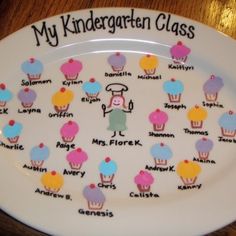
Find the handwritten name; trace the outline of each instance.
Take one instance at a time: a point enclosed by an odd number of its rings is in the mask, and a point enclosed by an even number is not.
[[[202,184],[198,184],[200,185],[182,185],[178,186],[178,189],[181,190],[198,189],[200,189],[202,186]]]
[[[130,192],[129,196],[132,198],[159,198],[159,195],[157,193],[147,192],[139,192],[141,193]]]
[[[62,144],[59,140],[56,144],[56,148],[65,149],[67,150],[65,151],[68,151],[72,149],[75,149],[75,144],[71,143],[73,144],[63,143]]]
[[[222,137],[223,136],[219,136],[218,139],[219,142],[232,143],[236,143],[236,139],[232,138],[233,139]]]
[[[31,86],[38,85],[47,84],[51,84],[52,82],[52,80],[50,79],[46,80],[42,80],[32,81],[22,80],[21,82],[21,86]]]
[[[0,114],[8,114],[8,108],[1,108],[0,110]]]
[[[186,105],[182,104],[179,105],[175,104],[164,103],[164,107],[168,109],[177,110],[183,109],[187,109]]]
[[[161,167],[157,166],[150,166],[146,165],[145,168],[145,169],[153,171],[166,172],[175,172],[174,166]]]
[[[149,136],[154,137],[158,137],[171,138],[175,138],[175,135],[170,133],[163,133],[153,132],[149,132]]]
[[[61,112],[57,113],[50,113],[49,112],[48,117],[53,118],[64,118],[73,117],[74,116],[73,113],[64,112]]]
[[[50,197],[62,199],[68,200],[72,200],[70,195],[68,194],[60,194],[47,191],[39,189],[38,187],[35,191],[35,193],[42,195],[44,195]]]
[[[217,163],[213,160],[208,159],[206,160],[201,159],[197,158],[194,157],[193,160],[194,161],[198,162],[203,163],[215,164]]]
[[[22,114],[20,113],[26,114],[37,113],[41,113],[41,109],[37,108],[28,108],[26,109],[18,109],[18,113],[19,113]]]
[[[120,140],[112,139],[107,142],[108,141],[103,140],[100,140],[95,138],[92,140],[92,144],[96,144],[102,146],[142,146],[142,144],[140,140]]]
[[[24,146],[19,144],[16,144],[12,145],[6,144],[0,141],[0,146],[7,149],[16,150],[22,150],[20,151],[24,150]]]
[[[182,70],[186,71],[193,70],[194,70],[194,66],[188,66],[181,64],[176,65],[174,64],[169,64],[168,67],[169,69]]]
[[[114,217],[114,216],[113,212],[112,212],[108,210],[104,211],[99,211],[101,210],[97,211],[98,210],[94,211],[90,210],[79,209],[78,212],[79,214],[88,216],[92,216],[105,217]]]
[[[29,166],[25,164],[24,164],[22,168],[25,168],[33,171],[40,172],[47,172],[47,168],[43,168],[39,167]]]
[[[126,76],[124,77],[130,76],[128,77],[132,76],[132,73],[130,72],[125,71],[121,72],[109,73],[105,72],[104,76],[105,74],[105,77],[121,77]]]
[[[98,183],[98,187],[102,188],[115,190],[117,188],[115,184],[113,184],[107,183],[109,184],[105,183]]]
[[[94,98],[82,97],[81,100],[81,102],[87,102],[91,104],[92,103],[96,102],[100,102],[102,100],[99,98]]]
[[[184,128],[184,132],[191,135],[203,135],[208,136],[208,134],[209,136],[208,131],[201,131],[189,130],[188,128]]]
[[[62,80],[62,85],[64,85],[70,87],[72,85],[78,85],[83,83],[83,81],[82,80],[72,81],[64,80],[63,82]]]
[[[79,177],[83,178],[84,177],[86,172],[85,171],[75,170],[70,170],[64,169],[63,174],[64,175],[81,176]]]
[[[205,107],[213,108],[212,107],[224,108],[224,106],[218,102],[209,103],[204,101],[203,100],[202,105]]]
[[[161,80],[162,78],[162,76],[160,75],[138,75],[137,79],[148,80]]]

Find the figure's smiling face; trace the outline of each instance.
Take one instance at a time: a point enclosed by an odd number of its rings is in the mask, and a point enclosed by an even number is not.
[[[122,107],[123,99],[120,97],[114,97],[112,102],[112,106],[116,108],[118,108]]]

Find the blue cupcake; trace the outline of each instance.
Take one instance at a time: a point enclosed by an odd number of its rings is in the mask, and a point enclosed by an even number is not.
[[[221,130],[222,136],[229,137],[235,137],[236,135],[236,112],[235,114],[232,110],[221,115],[218,122],[221,128]]]
[[[23,127],[22,124],[18,123],[13,120],[10,120],[8,124],[4,126],[2,132],[3,130],[3,133],[4,137],[8,139],[10,143],[17,143]]]
[[[100,163],[99,167],[101,182],[104,184],[112,183],[113,180],[116,172],[117,170],[117,164],[109,157],[106,158]]]
[[[101,84],[98,82],[93,78],[91,78],[91,79],[83,84],[82,88],[83,90],[86,94],[89,99],[96,98],[99,94],[102,88]]]
[[[159,143],[161,144],[156,144],[152,146],[150,151],[152,156],[153,156],[155,163],[156,166],[161,165],[167,165],[167,161],[172,158],[173,154],[172,151],[169,146],[164,144],[165,143]]]
[[[168,94],[169,101],[175,103],[176,103],[180,102],[181,98],[181,95],[184,90],[184,86],[182,82],[173,78],[171,80],[164,82],[163,87],[164,91]]]
[[[6,88],[5,84],[1,83],[0,86],[0,107],[5,107],[6,103],[12,99],[12,93]]]
[[[39,145],[32,148],[30,152],[30,157],[32,166],[35,167],[42,167],[43,164],[46,159],[48,159],[49,155],[49,148],[42,143],[39,144]]]
[[[43,65],[39,60],[32,58],[30,58],[30,59],[24,62],[21,66],[22,71],[25,73],[30,81],[35,80],[41,79],[40,78],[43,71]]]

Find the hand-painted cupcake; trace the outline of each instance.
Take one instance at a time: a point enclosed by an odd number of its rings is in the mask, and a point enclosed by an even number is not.
[[[85,82],[82,87],[83,90],[89,99],[97,98],[102,88],[101,84],[93,78],[89,79],[91,80]]]
[[[69,120],[71,121],[69,121],[64,124],[63,125],[60,130],[60,133],[63,141],[67,143],[72,142],[79,131],[79,126],[76,122]]]
[[[117,165],[115,161],[111,160],[111,158],[110,157],[106,157],[105,160],[102,161],[99,166],[100,176],[101,181],[104,185],[105,184],[109,183],[108,184],[112,183],[113,180],[116,172],[117,170]]]
[[[87,153],[80,148],[78,148],[76,149],[71,151],[67,154],[66,158],[71,168],[72,169],[77,170],[81,169],[82,166],[85,161],[87,161],[88,158]]]
[[[204,108],[197,105],[193,107],[188,111],[187,116],[191,123],[191,127],[194,128],[198,128],[196,129],[202,128],[203,124],[203,122],[207,117],[207,110]]]
[[[206,160],[208,159],[210,151],[212,150],[213,146],[213,141],[204,137],[203,138],[198,140],[195,145],[197,151],[199,156],[199,159]]]
[[[30,81],[35,80],[39,80],[43,71],[43,65],[39,60],[32,58],[30,58],[30,59],[24,62],[21,66],[22,71],[25,73]]]
[[[64,182],[63,176],[55,171],[50,171],[52,172],[47,172],[43,174],[41,178],[41,182],[43,185],[46,191],[53,193],[58,193],[62,186],[63,186]]]
[[[10,143],[17,143],[23,127],[22,128],[22,124],[19,123],[14,121],[15,120],[10,120],[8,124],[4,126],[2,132],[3,130],[3,133],[4,137],[8,139]]]
[[[186,160],[179,162],[176,169],[177,174],[178,174],[185,185],[193,185],[196,181],[198,176],[201,171],[201,167],[200,166],[197,162]]]
[[[178,43],[170,48],[170,53],[174,63],[178,64],[186,62],[187,58],[191,51],[190,48],[186,47],[180,40]]]
[[[221,128],[221,130],[222,136],[227,137],[235,137],[236,135],[236,112],[235,114],[232,110],[221,115],[218,122]]]
[[[165,127],[166,122],[168,121],[168,117],[167,113],[164,112],[159,109],[156,110],[154,112],[150,113],[149,117],[149,121],[153,124],[153,127],[154,131],[163,131]]]
[[[11,100],[13,96],[11,92],[7,89],[5,84],[1,83],[0,86],[0,107],[5,107],[6,103]]]
[[[36,99],[37,96],[35,91],[27,87],[25,88],[20,90],[18,94],[18,99],[19,99],[21,103],[24,108],[28,108],[32,107],[33,104]]]
[[[153,156],[154,160],[156,166],[163,165],[167,165],[167,161],[172,158],[173,154],[172,151],[169,146],[163,143],[159,143],[152,146],[150,151],[152,156]]]
[[[222,78],[212,75],[211,75],[210,79],[209,79],[205,82],[203,86],[203,90],[205,95],[206,101],[213,102],[215,102],[217,100],[218,94],[222,87],[224,86]]]
[[[61,65],[60,69],[63,74],[64,74],[66,80],[76,80],[78,77],[83,67],[81,62],[78,60],[73,59],[69,59],[68,62],[65,63]]]
[[[39,145],[32,148],[30,152],[30,157],[32,166],[35,167],[42,167],[43,164],[45,160],[47,160],[49,156],[49,148],[42,143],[39,144]]]
[[[126,57],[122,54],[119,52],[116,53],[109,56],[107,62],[108,60],[108,63],[111,67],[114,72],[118,72],[123,71],[124,67],[126,63]]]
[[[164,82],[163,87],[164,91],[168,94],[169,101],[175,103],[179,103],[181,99],[181,95],[184,89],[184,86],[182,82],[173,78],[171,80]]]
[[[158,68],[159,61],[158,63],[158,58],[154,55],[146,54],[148,55],[143,56],[140,60],[139,64],[141,68],[142,68],[146,75],[151,75],[155,74],[156,70],[157,66]]]
[[[153,176],[149,172],[141,170],[138,175],[135,176],[134,181],[136,183],[137,187],[140,192],[149,192],[151,189],[151,185],[153,184],[154,180]]]
[[[105,200],[106,200],[104,195],[102,191],[101,191],[99,187],[95,187],[97,186],[95,184],[91,184],[87,186],[83,189],[83,195],[87,201],[88,205],[88,208],[91,210],[101,210],[103,207]]]
[[[70,104],[74,97],[73,92],[70,90],[63,87],[59,90],[59,91],[54,94],[52,98],[52,102],[54,106],[55,111],[58,112],[64,112],[68,111],[69,107]]]

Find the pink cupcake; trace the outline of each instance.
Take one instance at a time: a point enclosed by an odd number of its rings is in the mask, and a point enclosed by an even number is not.
[[[65,63],[61,65],[60,69],[61,71],[64,75],[65,76],[66,80],[76,80],[83,67],[81,62],[78,60],[73,59],[69,59],[68,62]]]
[[[180,40],[178,43],[170,48],[171,57],[172,57],[174,63],[179,64],[186,62],[187,58],[191,51],[189,48],[184,45],[183,44]]]
[[[62,139],[64,142],[68,143],[73,141],[75,137],[79,130],[79,127],[77,123],[73,121],[69,121],[67,122],[61,127],[60,132]]]
[[[167,113],[164,113],[166,112],[159,110],[161,109],[156,109],[154,112],[150,113],[149,117],[149,121],[153,124],[153,127],[154,131],[163,131],[165,127],[166,122],[168,121],[168,117]]]
[[[141,192],[149,192],[151,188],[151,184],[153,184],[154,180],[153,176],[149,172],[141,170],[138,175],[135,176],[134,181],[137,185],[138,190]]]
[[[82,166],[82,165],[86,160],[87,162],[88,157],[86,152],[85,152],[80,148],[76,148],[78,149],[72,150],[72,151],[68,153],[66,158],[69,163],[69,164],[71,168],[72,169],[79,170]]]

